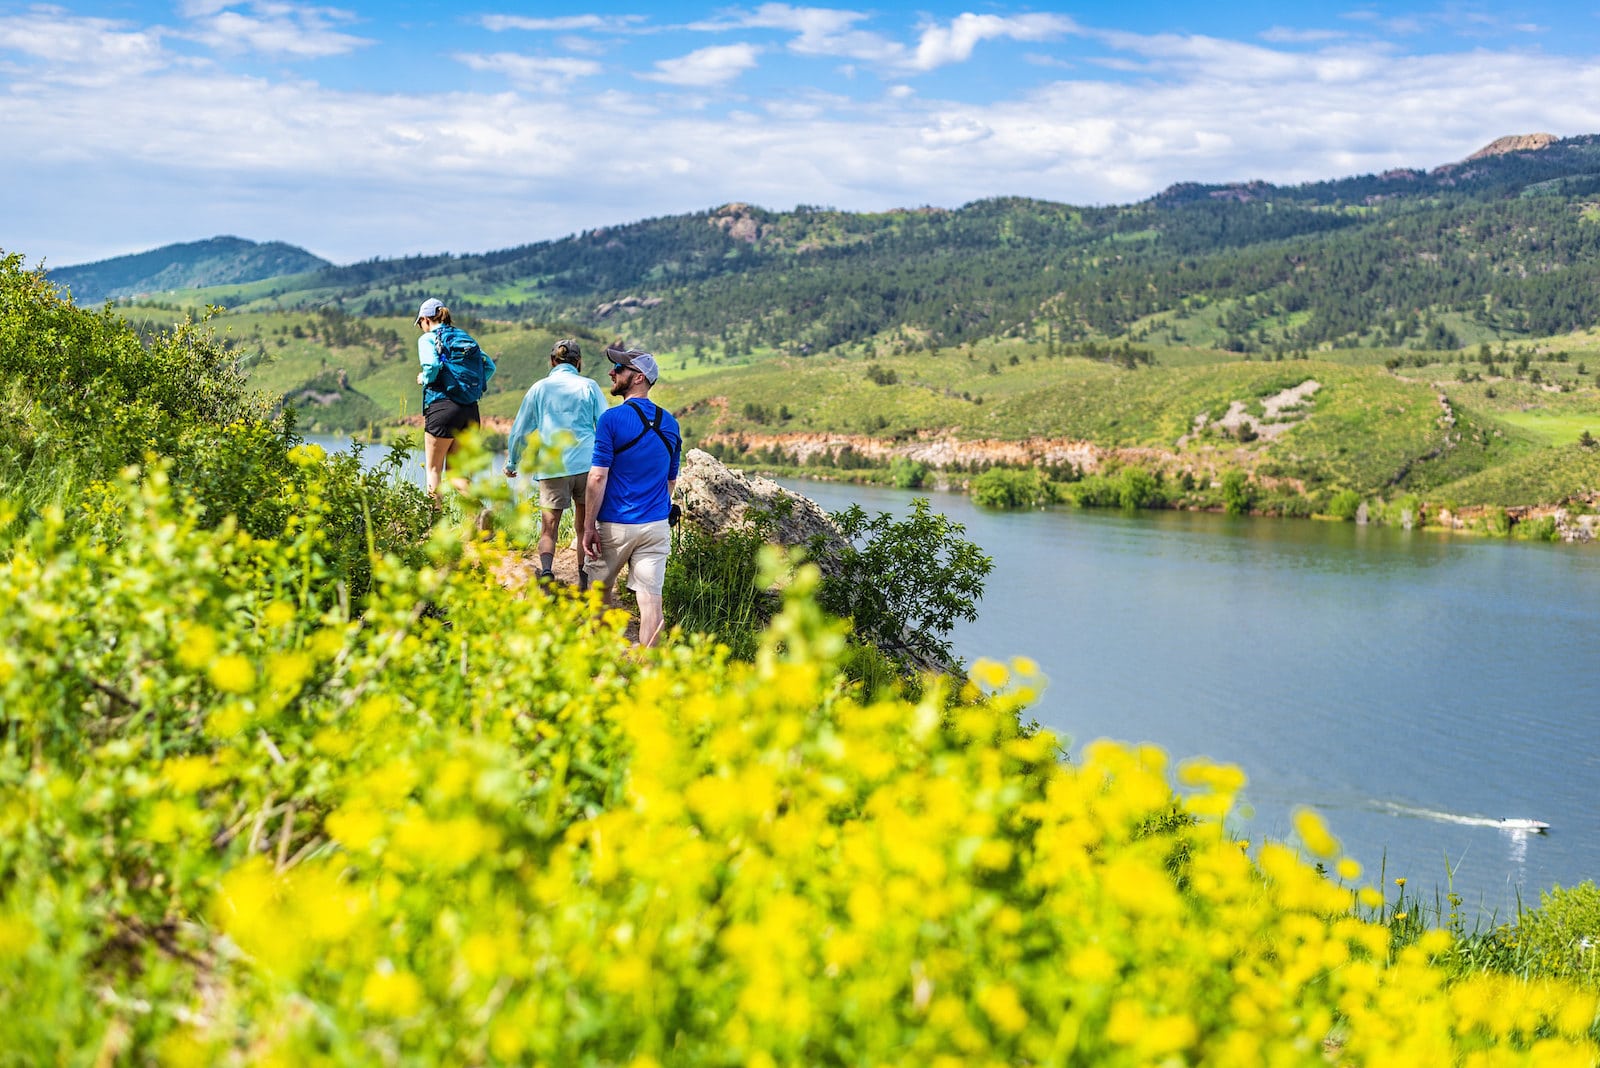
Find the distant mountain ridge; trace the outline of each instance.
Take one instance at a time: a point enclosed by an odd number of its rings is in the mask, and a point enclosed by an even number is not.
[[[560,323],[728,361],[764,351],[800,356],[887,344],[898,351],[944,347],[1003,337],[1045,337],[1057,343],[1112,339],[1280,354],[1322,347],[1451,347],[1463,341],[1549,336],[1600,324],[1600,135],[1505,137],[1454,163],[1288,185],[1266,182],[1180,183],[1140,203],[1087,207],[1020,197],[993,197],[952,209],[927,207],[866,214],[805,205],[781,212],[741,203],[616,225],[490,252],[377,259],[244,283],[215,284],[195,297],[241,311],[328,310],[359,317],[410,317],[421,298],[438,297],[459,314],[505,321]]]
[[[270,278],[322,270],[334,264],[301,248],[278,241],[260,243],[232,236],[219,236],[205,240],[170,245],[152,250],[90,263],[49,269],[50,280],[71,290],[75,302],[81,305],[166,291],[248,283]]]

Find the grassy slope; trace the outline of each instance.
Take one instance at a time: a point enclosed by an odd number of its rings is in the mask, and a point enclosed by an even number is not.
[[[692,441],[713,433],[843,433],[893,439],[935,430],[964,439],[1070,438],[1103,446],[1175,449],[1200,413],[1216,420],[1237,400],[1259,415],[1260,399],[1314,377],[1321,385],[1309,418],[1273,442],[1237,443],[1214,436],[1187,445],[1183,451],[1205,462],[1254,466],[1261,474],[1298,479],[1313,489],[1351,489],[1388,496],[1411,490],[1462,504],[1547,504],[1598,486],[1586,451],[1567,447],[1585,428],[1600,432],[1600,336],[1584,334],[1496,349],[1491,376],[1474,349],[1438,354],[1389,349],[1342,349],[1317,352],[1314,359],[1271,362],[1200,347],[1140,345],[1157,363],[1131,371],[1111,364],[1050,353],[1043,340],[1004,339],[927,352],[894,354],[885,342],[874,356],[826,354],[803,358],[757,350],[733,364],[687,351],[662,351],[662,401],[682,413]],[[291,392],[342,367],[358,397],[329,409],[303,409],[304,428],[361,430],[373,412],[388,422],[418,411],[413,324],[396,318],[359,320],[373,331],[399,336],[399,347],[368,342],[329,348],[317,337],[293,338],[294,325],[312,334],[318,320],[305,312],[234,311],[215,321],[246,356],[255,384],[274,393]],[[544,374],[556,329],[528,324],[478,322],[469,325],[501,367],[482,408],[490,417],[512,417],[526,387]],[[603,339],[627,333],[623,320],[609,333],[579,332],[591,357],[588,372],[604,383]],[[1544,383],[1510,380],[1514,354],[1526,350]],[[129,318],[166,326],[180,316],[160,308],[126,309]],[[1441,393],[1456,413],[1453,429],[1442,421]],[[898,379],[894,385],[875,385],[871,373]]]
[[[1600,427],[1600,392],[1588,384],[1559,395],[1523,382],[1457,383],[1454,363],[1391,371],[1382,365],[1395,354],[1385,350],[1339,350],[1311,360],[1245,361],[1227,354],[1156,349],[1158,366],[1131,371],[1086,359],[1045,356],[1043,346],[1008,341],[965,349],[865,359],[832,357],[784,358],[711,376],[666,383],[661,399],[683,412],[691,434],[851,433],[886,438],[935,429],[963,438],[1064,437],[1110,446],[1176,449],[1200,412],[1216,420],[1237,400],[1259,416],[1261,399],[1312,378],[1321,383],[1309,417],[1273,442],[1238,443],[1212,436],[1185,445],[1184,453],[1225,463],[1254,463],[1260,473],[1303,480],[1312,488],[1349,488],[1390,496],[1404,492],[1449,493],[1456,504],[1550,502],[1595,485],[1583,450],[1546,448],[1557,440],[1570,442],[1589,420]],[[896,375],[896,385],[876,385],[868,373]],[[1440,394],[1448,400],[1456,422],[1449,424]],[[1476,475],[1506,466],[1500,478]],[[786,422],[774,417],[784,406],[792,415]]]

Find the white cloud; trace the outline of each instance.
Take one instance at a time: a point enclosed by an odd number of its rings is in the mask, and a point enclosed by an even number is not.
[[[1271,43],[1284,44],[1297,44],[1320,43],[1347,38],[1349,34],[1343,31],[1319,29],[1299,29],[1276,26],[1260,33],[1260,38]]]
[[[793,6],[785,3],[764,3],[751,12],[734,11],[714,20],[692,23],[688,28],[707,31],[721,31],[733,29],[766,29],[790,32],[797,35],[785,47],[798,55],[840,57],[876,63],[887,63],[899,60],[905,53],[905,47],[878,34],[852,28],[869,17],[865,13],[838,9]]]
[[[975,47],[984,41],[1001,38],[1023,41],[1049,40],[1076,32],[1078,24],[1064,15],[1034,14],[1009,17],[963,13],[946,26],[930,26],[924,29],[909,65],[916,70],[925,71],[954,62],[964,62],[969,59]]]
[[[985,103],[933,98],[932,87],[895,80],[865,93],[848,93],[832,70],[763,99],[750,96],[733,116],[702,105],[761,56],[755,44],[737,44],[664,61],[654,78],[705,92],[624,92],[608,77],[565,86],[566,92],[345,92],[304,80],[254,79],[222,67],[176,66],[161,48],[163,31],[33,11],[14,21],[0,53],[16,59],[23,74],[0,72],[0,107],[14,151],[0,156],[0,184],[29,209],[7,218],[5,246],[59,264],[223,232],[289,240],[343,261],[429,249],[488,250],[650,216],[691,211],[738,199],[780,208],[804,202],[866,212],[1011,194],[1083,203],[1117,203],[1147,197],[1174,181],[1263,179],[1291,182],[1457,160],[1501,134],[1547,130],[1565,135],[1600,131],[1600,63],[1591,58],[1485,50],[1433,56],[1339,47],[1281,49],[1207,37],[1096,34],[1105,56],[1141,66],[1136,80],[1099,72],[1086,60],[1069,72],[1023,67],[1036,84]],[[512,52],[461,52],[460,61],[537,89],[552,78],[602,73],[588,58],[541,59]],[[953,56],[989,37],[957,18],[932,56]],[[92,86],[40,75],[48,56],[97,74]],[[465,205],[442,230],[415,226],[442,205]]]
[[[472,70],[502,74],[519,86],[547,90],[559,89],[563,79],[588,77],[601,73],[604,66],[593,60],[565,57],[545,57],[506,52],[489,54],[457,53],[452,57]]]
[[[487,15],[480,19],[481,26],[493,32],[512,30],[538,32],[569,32],[580,31],[621,32],[636,28],[646,21],[645,16],[630,15],[608,16],[588,14],[582,15],[551,17],[532,17],[516,15]]]
[[[223,53],[252,53],[307,59],[343,55],[370,44],[371,40],[342,32],[333,27],[354,21],[355,15],[339,9],[265,2],[245,4],[248,14],[229,9],[239,4],[206,3],[193,6],[192,28],[182,35]]]
[[[761,49],[753,44],[742,43],[730,45],[706,47],[680,57],[656,61],[654,73],[641,73],[637,77],[666,84],[690,87],[709,87],[724,84],[757,65]]]
[[[0,51],[13,51],[45,62],[32,68],[55,79],[83,85],[103,85],[121,78],[135,77],[163,69],[172,63],[162,44],[163,31],[157,28],[130,30],[125,24],[106,19],[77,17],[51,7],[8,18],[5,33],[0,39]]]

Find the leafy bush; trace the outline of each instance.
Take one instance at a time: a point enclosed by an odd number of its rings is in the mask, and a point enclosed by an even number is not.
[[[1513,927],[1501,929],[1496,936],[1514,951],[1514,971],[1526,977],[1554,977],[1574,980],[1589,989],[1600,989],[1600,889],[1590,880],[1575,887],[1554,889],[1541,895],[1539,908],[1521,914]]]
[[[1243,515],[1250,511],[1254,503],[1254,488],[1246,474],[1238,469],[1226,471],[1221,480],[1221,494],[1225,512],[1230,515]]]
[[[898,489],[910,490],[922,488],[929,476],[930,470],[927,464],[904,457],[896,457],[891,461],[890,470],[891,482]]]
[[[687,522],[674,531],[672,549],[667,562],[662,598],[667,618],[687,632],[712,634],[729,646],[732,656],[749,661],[755,654],[758,635],[778,608],[776,596],[761,583],[759,556],[766,543],[766,530],[759,515],[753,515],[750,526],[710,534]]]
[[[1087,476],[1062,488],[1061,492],[1066,499],[1077,506],[1116,508],[1128,511],[1144,508],[1160,508],[1167,504],[1167,495],[1161,476],[1136,465],[1126,465],[1113,471]]]
[[[1539,516],[1526,519],[1516,524],[1511,531],[1514,537],[1524,540],[1545,541],[1560,541],[1560,534],[1555,519],[1551,516]]]
[[[966,529],[943,514],[932,512],[928,498],[915,498],[910,516],[900,521],[887,512],[870,516],[857,505],[833,515],[850,547],[830,562],[817,598],[824,609],[851,622],[856,633],[892,657],[915,664],[943,665],[952,659],[948,636],[957,619],[973,620],[993,561],[975,544],[962,537]],[[819,540],[810,548],[814,556],[826,551]]]
[[[1018,469],[995,467],[978,475],[971,481],[970,490],[974,502],[983,507],[1009,510],[1040,507],[1053,503],[1056,498],[1052,485],[1044,474],[1035,468]]]
[[[232,355],[202,327],[188,321],[146,343],[125,323],[109,314],[84,311],[59,298],[40,274],[22,270],[19,256],[0,258],[0,378],[7,384],[0,405],[0,483],[20,505],[9,521],[17,529],[52,506],[62,509],[69,522],[91,524],[104,541],[117,539],[122,518],[100,490],[124,468],[157,457],[168,459],[163,476],[206,526],[231,520],[256,539],[285,537],[302,495],[313,492],[331,506],[316,552],[329,580],[318,586],[319,595],[360,599],[365,591],[374,554],[397,553],[414,562],[434,512],[421,491],[397,476],[409,442],[402,440],[373,471],[363,471],[358,452],[323,460],[322,450],[301,451],[291,413],[271,420],[269,400],[249,391]]]
[[[1353,521],[1359,512],[1362,500],[1361,496],[1356,490],[1344,489],[1334,493],[1330,499],[1326,514],[1345,521]]]

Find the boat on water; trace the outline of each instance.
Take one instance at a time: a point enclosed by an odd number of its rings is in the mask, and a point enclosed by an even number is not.
[[[1508,830],[1516,830],[1542,834],[1548,832],[1549,824],[1541,821],[1524,818],[1508,818],[1498,819],[1498,825],[1502,828]]]

